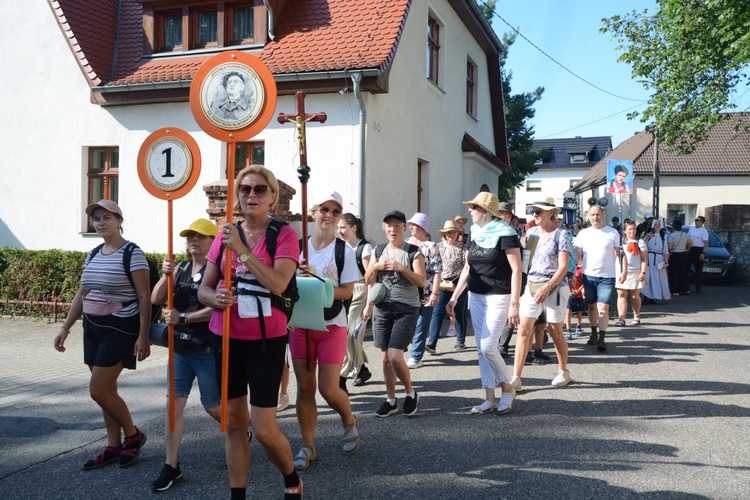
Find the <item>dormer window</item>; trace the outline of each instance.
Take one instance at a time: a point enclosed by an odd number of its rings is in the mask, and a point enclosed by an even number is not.
[[[162,52],[185,52],[190,50],[219,48],[240,45],[264,44],[266,40],[265,34],[267,26],[266,9],[262,0],[223,2],[208,2],[195,6],[196,2],[184,1],[182,5],[175,5],[175,1],[144,2],[143,23],[146,55]]]
[[[588,161],[587,156],[589,156],[585,153],[571,153],[570,156],[570,162],[573,163],[584,163]]]

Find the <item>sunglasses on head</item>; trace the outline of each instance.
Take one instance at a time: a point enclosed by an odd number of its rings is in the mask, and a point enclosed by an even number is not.
[[[248,197],[251,193],[255,192],[256,196],[262,196],[266,194],[269,189],[269,185],[259,185],[251,186],[253,185],[240,184],[238,187],[238,192]]]
[[[335,217],[339,217],[342,213],[343,212],[339,209],[331,209],[327,207],[319,207],[319,211],[324,214],[333,213],[331,214]]]

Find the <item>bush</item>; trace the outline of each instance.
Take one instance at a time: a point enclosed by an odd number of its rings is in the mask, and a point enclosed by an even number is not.
[[[83,268],[83,264],[88,252],[56,250],[27,250],[0,246],[0,313],[7,315],[28,315],[30,310],[33,317],[45,317],[51,315],[52,306],[34,305],[30,309],[28,304],[6,304],[5,300],[14,301],[53,302],[71,303],[80,286],[80,278]],[[161,264],[166,254],[154,253],[146,253],[147,258],[154,260],[161,272]],[[176,255],[178,263],[186,258],[184,254]]]

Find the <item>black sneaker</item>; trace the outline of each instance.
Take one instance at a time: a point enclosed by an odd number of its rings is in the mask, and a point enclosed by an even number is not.
[[[591,333],[589,338],[586,344],[592,346],[597,345],[597,335],[593,333]]]
[[[454,351],[460,351],[465,349],[465,345],[463,343],[459,343],[457,342],[454,346]]]
[[[394,414],[398,413],[397,401],[394,405],[389,404],[386,399],[381,405],[375,413],[377,417],[384,418]]]
[[[152,482],[152,491],[156,492],[165,491],[171,487],[173,483],[182,480],[183,476],[178,463],[176,468],[171,467],[169,464],[165,464],[160,475],[156,480]]]
[[[608,349],[607,348],[606,344],[603,339],[602,340],[598,340],[597,345],[597,350],[600,352],[604,352]]]
[[[352,384],[355,386],[363,386],[372,376],[372,375],[368,368],[363,364],[359,372],[357,377]]]
[[[414,391],[415,396],[413,398],[406,396],[403,406],[403,413],[407,416],[414,415],[417,411],[418,407],[419,397],[416,391]]]

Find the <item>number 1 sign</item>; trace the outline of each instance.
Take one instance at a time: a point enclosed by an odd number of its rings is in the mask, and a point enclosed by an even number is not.
[[[180,198],[188,193],[194,186],[200,174],[201,162],[200,152],[196,142],[186,131],[176,128],[164,128],[155,131],[149,135],[140,148],[138,156],[138,173],[142,184],[149,193],[158,198],[166,200],[172,200]]]

